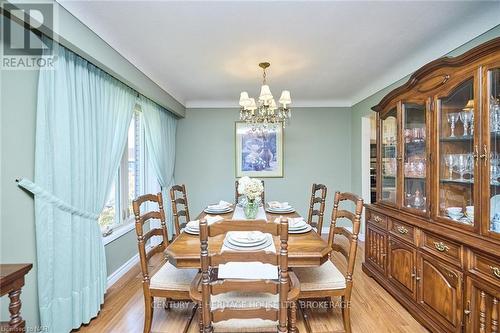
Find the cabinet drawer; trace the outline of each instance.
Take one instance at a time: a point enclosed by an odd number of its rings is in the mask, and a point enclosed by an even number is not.
[[[470,251],[469,270],[471,272],[494,284],[500,284],[500,259],[492,257],[472,251]]]
[[[423,231],[422,236],[421,248],[425,249],[431,253],[436,255],[457,265],[460,266],[462,265],[463,251],[462,246],[458,244],[436,235],[424,232]]]
[[[408,241],[416,245],[416,231],[414,227],[412,226],[397,220],[389,219],[389,229],[390,233],[398,237]]]
[[[387,230],[387,224],[388,218],[385,216],[376,212],[374,212],[369,210],[368,209],[366,213],[367,215],[367,220],[377,226],[386,230]]]

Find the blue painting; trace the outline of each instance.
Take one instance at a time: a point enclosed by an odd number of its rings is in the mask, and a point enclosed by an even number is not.
[[[282,127],[280,126],[275,129],[269,129],[265,131],[254,130],[244,123],[237,123],[236,130],[237,173],[237,177],[245,176],[258,177],[282,177]]]

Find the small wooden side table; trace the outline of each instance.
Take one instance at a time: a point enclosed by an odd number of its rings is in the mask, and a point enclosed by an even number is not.
[[[7,294],[10,300],[9,308],[10,316],[10,322],[0,323],[1,331],[12,332],[25,332],[25,320],[20,316],[21,302],[20,298],[21,290],[25,283],[25,275],[32,269],[32,264],[0,264],[0,298]]]

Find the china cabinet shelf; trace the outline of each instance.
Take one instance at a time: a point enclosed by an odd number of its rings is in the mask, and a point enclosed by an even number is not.
[[[472,180],[463,179],[465,180],[455,179],[441,179],[440,182],[443,183],[464,184],[462,185],[474,185],[474,180],[470,181]]]
[[[468,136],[464,136],[446,137],[442,137],[440,138],[440,142],[467,142],[472,141],[474,137],[469,135]]]
[[[460,56],[433,61],[415,72],[407,83],[391,91],[372,109],[377,112],[377,147],[379,155],[377,161],[377,202],[366,205],[366,235],[364,272],[376,280],[432,332],[447,333],[497,332],[500,309],[500,276],[494,274],[500,271],[500,177],[495,178],[500,172],[500,131],[491,131],[500,128],[500,37],[475,48]],[[406,176],[405,172],[411,175],[425,174],[425,177]],[[463,180],[457,170],[465,171]],[[423,207],[415,208],[415,204],[423,203]],[[449,218],[462,216],[458,221]],[[392,176],[382,175],[388,171]]]

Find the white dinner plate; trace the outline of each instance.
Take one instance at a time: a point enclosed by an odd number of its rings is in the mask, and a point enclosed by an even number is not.
[[[267,206],[266,211],[270,213],[281,214],[286,214],[295,212],[295,209],[293,207],[286,210],[278,210],[268,207]]]
[[[235,240],[229,237],[228,236],[225,240],[233,245],[237,246],[246,247],[250,247],[259,246],[267,242],[268,242],[269,238],[268,237],[264,238],[264,239],[249,243],[247,242],[243,242]]]
[[[184,231],[189,234],[194,235],[199,235],[199,230],[193,230],[186,228],[185,227]]]
[[[247,244],[256,244],[261,243],[267,239],[268,238],[268,234],[256,231],[257,232],[252,232],[252,233],[251,237],[248,237],[249,232],[241,231],[234,231],[232,232],[228,232],[226,236],[226,238],[232,241],[234,241],[238,243]]]
[[[206,213],[211,214],[221,214],[228,213],[234,210],[233,209],[232,207],[231,207],[229,207],[225,209],[211,209],[207,208],[203,211]]]
[[[289,230],[289,233],[292,234],[299,234],[306,233],[312,230],[312,227],[310,225],[306,225],[306,228],[299,230]]]
[[[226,240],[224,240],[224,245],[229,248],[233,250],[240,251],[256,251],[264,249],[270,246],[273,242],[272,238],[268,238],[263,244],[257,246],[247,247],[238,246],[231,243]]]

